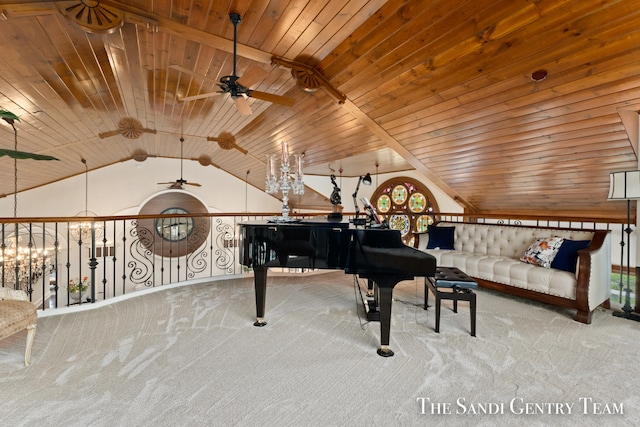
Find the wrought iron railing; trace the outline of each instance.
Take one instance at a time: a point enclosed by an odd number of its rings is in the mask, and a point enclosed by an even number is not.
[[[42,310],[96,302],[144,289],[175,283],[219,276],[231,276],[245,272],[238,259],[239,222],[274,217],[274,213],[250,214],[192,214],[140,216],[0,219],[0,286],[22,289],[28,293],[32,301]],[[180,218],[190,218],[189,231],[183,238],[169,239],[163,238],[159,227],[181,226]]]
[[[0,219],[0,286],[23,289],[29,294],[31,300],[42,310],[97,302],[141,290],[175,283],[221,276],[233,276],[247,272],[239,263],[239,223],[274,217],[280,213],[219,213],[215,214],[141,215],[105,217],[13,218]],[[509,217],[485,215],[481,217],[457,213],[433,213],[434,218],[450,221],[468,220],[554,227],[611,229],[614,243],[620,238],[626,225],[617,220],[591,220],[587,218],[549,217],[542,218],[515,216]],[[189,233],[183,238],[171,239],[163,238],[159,226],[179,227],[183,218],[191,218]],[[300,216],[328,215],[325,213],[308,213]],[[636,251],[633,238],[628,244]],[[618,257],[614,252],[612,258],[615,265]],[[352,215],[345,213],[345,221]]]

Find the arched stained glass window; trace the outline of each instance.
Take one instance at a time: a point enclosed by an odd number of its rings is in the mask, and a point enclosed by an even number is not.
[[[409,177],[396,177],[386,181],[377,188],[372,196],[371,202],[382,220],[386,219],[389,223],[390,228],[397,229],[401,232],[403,241],[408,245],[413,246],[414,240],[413,232],[424,232],[434,220],[433,213],[439,211],[436,201],[431,192],[421,183]]]

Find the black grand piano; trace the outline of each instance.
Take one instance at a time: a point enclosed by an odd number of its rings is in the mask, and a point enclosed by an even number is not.
[[[393,351],[389,349],[390,326],[393,288],[400,281],[411,280],[417,277],[434,276],[436,271],[435,257],[403,244],[399,231],[379,228],[355,228],[347,222],[332,221],[322,218],[283,223],[264,221],[240,223],[242,236],[241,257],[241,265],[253,268],[255,289],[257,319],[254,326],[266,326],[265,311],[267,272],[269,267],[307,268],[312,269],[342,269],[348,274],[356,274],[373,283],[378,306],[381,332],[381,345],[377,352],[384,357],[393,356]]]

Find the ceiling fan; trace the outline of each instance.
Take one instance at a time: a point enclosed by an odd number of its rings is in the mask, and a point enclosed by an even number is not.
[[[233,71],[232,75],[222,77],[218,84],[221,91],[179,98],[178,101],[188,101],[206,98],[221,94],[228,93],[234,101],[238,110],[241,115],[251,115],[251,110],[247,100],[248,97],[254,98],[287,106],[293,106],[296,101],[292,98],[268,93],[247,88],[253,84],[247,76],[242,77],[238,77],[236,72],[237,58],[237,26],[241,20],[241,16],[236,13],[230,13],[229,18],[234,27],[233,52]]]
[[[183,185],[189,185],[197,187],[201,187],[201,184],[197,183],[192,183],[187,181],[183,179],[183,147],[184,139],[182,136],[180,139],[181,144],[180,149],[180,178],[173,182],[162,182],[157,184],[162,185],[169,185],[168,189],[183,189]]]

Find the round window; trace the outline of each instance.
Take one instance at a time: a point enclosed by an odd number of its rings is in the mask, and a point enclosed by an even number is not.
[[[174,217],[172,218],[160,218],[156,220],[156,230],[163,239],[174,242],[183,240],[189,236],[193,229],[194,225],[193,217]],[[182,208],[170,208],[161,212],[162,215],[183,214],[188,214],[189,212]]]
[[[210,218],[206,215],[209,211],[197,198],[185,193],[176,191],[161,194],[147,201],[138,214],[151,217],[138,220],[136,226],[136,231],[141,244],[155,254],[164,257],[178,257],[187,255],[199,249],[208,238],[210,229]],[[158,218],[157,215],[175,215],[171,217]]]
[[[386,181],[375,190],[371,198],[382,220],[388,220],[390,228],[400,230],[404,243],[411,245],[414,233],[421,233],[426,231],[435,218],[431,212],[438,212],[439,210],[434,197],[427,187],[421,183],[409,177],[396,177]]]

